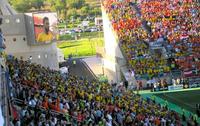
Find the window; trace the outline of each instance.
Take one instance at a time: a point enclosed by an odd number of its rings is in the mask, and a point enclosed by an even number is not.
[[[16,23],[20,23],[20,19],[18,17],[16,20]]]
[[[16,42],[16,38],[13,38],[13,41]]]

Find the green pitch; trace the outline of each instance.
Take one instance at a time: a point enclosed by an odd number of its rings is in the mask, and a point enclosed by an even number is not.
[[[57,47],[61,49],[64,54],[64,55],[66,58],[71,54],[74,56],[72,57],[77,57],[92,56],[96,54],[96,47],[102,47],[104,46],[104,42],[103,37],[101,38],[94,38],[88,39],[72,40],[60,43],[56,46],[59,46]]]
[[[191,90],[187,91],[173,92],[169,92],[158,94],[154,94],[154,95],[170,102],[175,104],[184,109],[194,113],[196,112],[196,108],[195,108],[197,103],[200,103],[200,90]]]

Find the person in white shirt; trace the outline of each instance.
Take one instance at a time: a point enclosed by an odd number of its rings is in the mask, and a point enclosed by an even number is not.
[[[110,114],[106,114],[108,115],[105,117],[107,117],[106,126],[112,126],[112,116]]]
[[[166,126],[166,121],[163,117],[161,120],[161,126]]]
[[[2,111],[0,107],[0,126],[3,126],[4,124],[4,119],[2,115]]]

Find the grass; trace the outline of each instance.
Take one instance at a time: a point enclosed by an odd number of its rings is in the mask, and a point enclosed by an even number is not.
[[[192,90],[188,91],[174,92],[169,93],[155,94],[157,96],[168,101],[177,105],[184,109],[194,113],[197,111],[195,111],[196,107],[195,109],[197,103],[200,103],[200,90]]]
[[[74,57],[80,57],[87,56],[91,56],[96,54],[96,47],[98,46],[102,47],[104,46],[103,37],[101,38],[93,38],[89,39],[87,38],[78,40],[74,40],[63,42],[59,44],[58,45],[58,46],[62,51],[64,54],[64,56],[67,58],[71,53],[73,56]]]

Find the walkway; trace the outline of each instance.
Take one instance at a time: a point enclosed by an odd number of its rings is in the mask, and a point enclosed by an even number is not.
[[[99,75],[103,75],[103,74],[107,77],[109,82],[112,80],[114,81],[116,80],[115,75],[113,75],[112,71],[110,71],[107,69],[103,67],[102,63],[102,61],[103,63],[102,58],[98,58],[95,56],[91,57],[90,57],[82,59],[87,65],[95,75],[97,78]]]
[[[95,75],[96,76],[102,75],[103,73],[102,59],[100,58],[98,58],[95,56],[91,57],[85,58],[82,59],[92,71]]]
[[[93,73],[87,65],[88,64],[85,64],[81,58],[76,58],[78,59],[72,59],[65,62],[61,63],[60,67],[69,66],[69,72],[71,75],[75,75],[79,77],[83,77],[88,79],[90,81],[95,79],[95,75]],[[73,61],[76,61],[76,63],[74,66]]]

